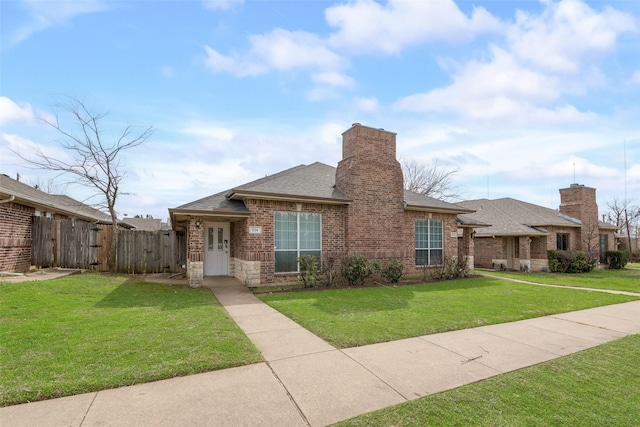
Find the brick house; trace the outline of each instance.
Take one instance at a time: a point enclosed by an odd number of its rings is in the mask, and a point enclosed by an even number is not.
[[[187,231],[187,273],[191,286],[200,286],[204,276],[226,275],[234,277],[251,287],[274,283],[299,280],[298,256],[317,255],[324,263],[338,260],[347,253],[363,254],[370,260],[400,260],[408,273],[421,271],[425,267],[442,264],[444,257],[465,256],[473,263],[473,242],[471,238],[475,222],[460,215],[469,214],[474,210],[403,190],[402,168],[396,158],[396,133],[355,124],[343,134],[343,156],[337,168],[321,163],[297,166],[267,177],[186,204],[169,210],[172,226]]]
[[[599,256],[601,260],[606,250],[616,250],[615,233],[618,227],[598,220],[598,209],[596,201],[596,189],[577,184],[571,184],[569,188],[559,189],[561,202],[558,211],[511,198],[470,200],[458,203],[462,206],[477,211],[467,215],[472,219],[492,225],[476,230],[474,238],[474,260],[476,268],[489,268],[528,271],[548,271],[547,251],[552,249],[561,250],[579,250]]]
[[[92,207],[64,195],[49,194],[31,186],[15,180],[4,174],[0,174],[0,271],[13,272],[29,271],[31,264],[32,232],[33,216],[57,219],[70,219],[94,223],[111,224],[110,216]]]

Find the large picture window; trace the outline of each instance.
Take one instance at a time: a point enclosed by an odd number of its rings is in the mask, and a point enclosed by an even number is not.
[[[292,212],[275,212],[275,273],[298,272],[299,270],[297,259],[302,256],[307,255],[312,255],[321,258],[321,215],[314,213]]]
[[[443,222],[440,220],[417,220],[415,227],[415,262],[416,266],[423,266],[442,265],[444,253],[443,250]]]

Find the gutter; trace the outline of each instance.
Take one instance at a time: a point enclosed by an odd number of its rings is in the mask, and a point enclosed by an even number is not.
[[[15,200],[15,196],[13,195],[11,195],[8,199],[0,200],[0,204],[5,203],[11,202]]]

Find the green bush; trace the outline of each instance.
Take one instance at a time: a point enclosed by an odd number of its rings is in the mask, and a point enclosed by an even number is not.
[[[403,263],[396,259],[390,261],[383,264],[380,269],[381,276],[386,280],[391,283],[398,283],[404,274],[404,268]]]
[[[561,267],[558,256],[558,251],[554,250],[549,250],[547,251],[548,255],[548,262],[549,272],[561,272]]]
[[[629,256],[628,252],[624,251],[606,251],[605,256],[607,260],[609,270],[610,269],[623,269],[629,261]]]
[[[588,257],[584,252],[575,250],[562,250],[558,251],[552,250],[548,250],[549,272],[560,273],[584,273],[592,271],[597,264],[597,259],[594,257]]]
[[[342,259],[341,266],[341,274],[350,286],[360,286],[364,284],[364,280],[371,274],[371,267],[367,259],[364,255],[356,254],[350,254],[352,255],[347,255]]]
[[[305,287],[313,287],[317,284],[320,277],[320,272],[318,260],[317,256],[309,255],[305,255],[298,258],[302,280]]]

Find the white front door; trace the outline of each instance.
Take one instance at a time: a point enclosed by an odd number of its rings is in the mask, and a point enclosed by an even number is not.
[[[205,223],[205,238],[204,276],[211,276],[228,275],[229,269],[229,250],[230,240],[229,236],[230,232],[229,223]]]

